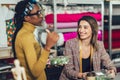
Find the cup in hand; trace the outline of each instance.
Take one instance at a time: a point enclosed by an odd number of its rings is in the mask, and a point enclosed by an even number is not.
[[[86,79],[89,80],[96,80],[96,76],[95,72],[90,72],[88,73],[87,74]]]

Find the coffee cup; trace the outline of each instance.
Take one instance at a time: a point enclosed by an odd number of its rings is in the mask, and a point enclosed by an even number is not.
[[[90,72],[88,73],[87,74],[86,79],[89,80],[96,80],[96,76],[95,72]]]

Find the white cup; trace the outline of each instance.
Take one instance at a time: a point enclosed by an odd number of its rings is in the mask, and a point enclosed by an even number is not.
[[[94,76],[91,76],[87,77],[87,80],[96,80],[96,77]]]

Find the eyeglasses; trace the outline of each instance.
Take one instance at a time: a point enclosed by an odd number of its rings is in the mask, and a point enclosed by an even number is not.
[[[35,13],[29,13],[28,16],[38,15],[37,16],[41,15],[39,14],[44,15],[44,9],[40,10],[39,10]]]

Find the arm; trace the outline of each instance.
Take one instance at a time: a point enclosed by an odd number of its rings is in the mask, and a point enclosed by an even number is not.
[[[110,56],[109,55],[106,51],[104,47],[104,46],[103,42],[100,43],[101,49],[101,59],[103,62],[103,66],[105,66],[108,70],[112,70],[113,73],[113,70],[116,74],[116,68],[111,60]]]
[[[15,68],[13,68],[11,69],[12,73],[12,74],[15,80],[17,80],[17,74],[15,72]]]
[[[28,35],[21,41],[24,43],[22,43],[26,58],[28,65],[29,68],[31,72],[34,76],[35,77],[39,77],[41,73],[43,73],[46,66],[47,61],[49,54],[50,50],[56,43],[59,38],[59,37],[56,32],[51,32],[47,31],[48,34],[47,37],[45,48],[41,48],[41,46],[36,43],[35,44],[35,40],[33,34],[29,35],[28,37]]]
[[[67,41],[65,46],[65,51],[64,51],[64,54],[65,56],[69,56],[71,58],[69,59],[69,63],[65,65],[64,69],[63,69],[67,77],[71,79],[77,79],[79,73],[79,70],[77,71],[75,70],[75,64],[74,63],[75,61],[73,61],[74,60],[74,58],[77,58],[77,57],[75,57],[75,54],[74,51],[72,50],[72,47],[73,46],[70,41]],[[74,44],[75,45],[75,44]],[[77,61],[77,60],[76,61]]]
[[[21,42],[23,43],[21,43],[23,50],[24,48],[24,52],[25,58],[27,63],[31,73],[32,73],[34,77],[36,77],[40,76],[40,75],[44,70],[46,66],[47,60],[49,55],[49,51],[47,51],[39,46],[34,39],[33,35],[32,38],[30,34],[28,37],[27,35],[24,39],[23,37]],[[37,56],[38,55],[40,56]]]
[[[21,67],[22,74],[23,80],[27,80],[27,79],[24,67]]]

